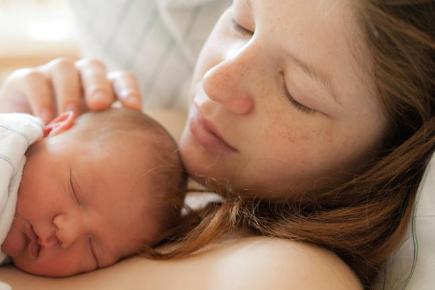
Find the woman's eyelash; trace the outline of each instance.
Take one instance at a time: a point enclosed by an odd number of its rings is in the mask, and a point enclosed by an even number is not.
[[[283,85],[285,93],[288,99],[295,108],[305,113],[314,113],[317,111],[302,104],[297,101],[296,100],[289,91],[286,85],[285,84],[285,80]],[[283,81],[285,78],[284,74],[282,71],[281,73]]]
[[[315,110],[305,106],[300,103],[294,99],[292,95],[288,92],[287,88],[285,88],[286,93],[288,98],[292,104],[297,109],[305,113],[313,113],[317,112]]]
[[[313,113],[317,112],[315,110],[305,106],[295,100],[286,87],[284,86],[285,91],[287,96],[290,101],[295,107],[297,109],[305,113]],[[234,18],[235,17],[231,17],[231,21],[232,23],[233,29],[242,34],[246,35],[247,34],[252,36],[253,32],[245,28],[238,23]]]
[[[231,17],[232,26],[234,30],[242,34],[247,35],[252,35],[253,33],[253,32],[245,28],[238,23],[234,18],[235,17]]]

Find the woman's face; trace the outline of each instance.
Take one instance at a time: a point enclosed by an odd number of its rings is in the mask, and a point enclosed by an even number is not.
[[[232,5],[220,18],[204,47],[197,64],[193,82],[193,101],[188,122],[180,142],[182,156],[188,171],[200,181],[210,186],[258,194],[270,198],[284,194],[325,189],[347,179],[373,157],[381,145],[387,122],[380,104],[375,95],[374,83],[370,73],[370,56],[365,54],[365,45],[359,32],[351,1],[345,0],[324,1],[320,0],[301,1],[297,0],[234,0]]]

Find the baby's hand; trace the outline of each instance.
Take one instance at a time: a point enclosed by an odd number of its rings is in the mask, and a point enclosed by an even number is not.
[[[0,112],[24,112],[33,114],[39,117],[46,123],[60,113],[66,111],[73,111],[78,114],[90,110],[103,110],[111,107],[112,103],[119,100],[123,106],[141,110],[141,96],[136,78],[128,72],[117,72],[107,73],[105,66],[102,62],[95,59],[84,59],[76,62],[63,58],[59,58],[41,66],[17,70],[8,77],[0,91]]]

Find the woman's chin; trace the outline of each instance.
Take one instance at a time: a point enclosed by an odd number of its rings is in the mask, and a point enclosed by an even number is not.
[[[208,176],[212,178],[216,177],[219,165],[221,165],[219,161],[219,156],[214,155],[209,152],[202,146],[196,141],[188,129],[185,129],[181,137],[179,144],[179,148],[181,157],[185,168],[190,176]]]

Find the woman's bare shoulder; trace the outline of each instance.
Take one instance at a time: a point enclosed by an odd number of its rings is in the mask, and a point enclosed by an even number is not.
[[[131,258],[111,267],[83,275],[62,279],[41,278],[23,273],[11,267],[0,267],[0,279],[11,284],[14,290],[29,289],[52,290],[56,289],[71,290],[81,289],[106,290],[116,289],[143,290],[145,284],[147,289],[178,290],[184,289],[199,290],[236,289],[240,290],[247,289],[251,290],[260,289],[309,289],[360,290],[361,286],[352,271],[339,259],[329,252],[319,248],[301,243],[269,238],[239,238],[220,243],[188,258],[165,261],[150,260],[143,257],[137,257]]]
[[[216,279],[214,284],[217,289],[309,289],[360,290],[362,286],[356,276],[344,262],[331,252],[308,244],[279,239],[259,237],[240,240],[236,243],[223,249],[216,260],[221,261],[220,267],[215,267],[215,276],[225,279]],[[233,281],[237,281],[237,286],[232,286]]]

